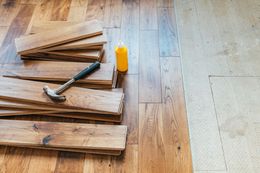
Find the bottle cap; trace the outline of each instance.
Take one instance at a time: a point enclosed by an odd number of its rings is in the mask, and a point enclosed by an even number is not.
[[[118,48],[123,48],[124,47],[124,43],[120,40],[118,44]]]

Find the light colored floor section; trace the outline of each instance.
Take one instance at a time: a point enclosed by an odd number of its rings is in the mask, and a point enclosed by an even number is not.
[[[212,77],[210,79],[212,87],[212,91],[215,104],[218,123],[220,131],[225,158],[227,165],[227,169],[229,173],[259,173],[260,169],[260,98],[260,77]]]
[[[235,0],[231,1],[221,0],[176,0],[175,2],[177,23],[181,50],[184,84],[189,126],[194,170],[201,172],[223,172],[228,171],[232,163],[228,159],[224,144],[226,142],[219,130],[220,125],[217,118],[209,78],[211,76],[260,76],[260,0]],[[259,103],[260,101],[254,100]]]

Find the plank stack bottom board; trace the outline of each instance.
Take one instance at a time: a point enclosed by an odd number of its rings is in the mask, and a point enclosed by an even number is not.
[[[34,148],[43,149],[55,150],[68,151],[90,153],[98,154],[119,155],[125,148],[126,143],[127,127],[123,125],[103,125],[91,124],[69,123],[48,122],[38,121],[5,120],[0,120],[0,145]]]
[[[52,25],[48,25],[47,29],[44,29],[36,33],[29,35],[22,36],[16,40],[16,46],[18,54],[20,54],[23,60],[45,60],[64,61],[87,62],[101,61],[103,56],[105,52],[103,46],[107,41],[106,37],[104,33],[101,25],[99,21],[94,20],[88,22],[78,23],[69,25],[65,24],[63,28],[61,23],[59,27],[64,29],[60,30],[57,30],[57,26],[54,22]],[[46,34],[53,36],[48,40],[44,37]],[[43,37],[45,38],[40,42],[35,43],[38,40]],[[33,43],[36,45],[29,45]]]
[[[55,102],[50,99],[43,91],[43,86],[47,85],[51,88],[56,89],[59,85],[54,84],[9,78],[1,77],[0,80],[0,107],[5,108],[0,111],[0,116],[5,116],[31,114],[45,114],[49,116],[55,116],[75,118],[103,121],[116,122],[120,122],[122,118],[123,102],[124,95],[121,90],[117,91],[109,91],[86,89],[76,87],[72,87],[67,90],[63,93],[67,99],[65,102]]]
[[[3,76],[8,77],[23,79],[39,81],[43,81],[57,83],[61,84],[71,79],[74,75],[78,73],[92,64],[88,63],[64,62],[44,61],[24,61],[23,63],[17,64],[4,64],[0,72]],[[115,70],[114,65],[110,63],[101,63],[100,68],[93,73],[89,75],[85,78],[78,81],[73,85],[75,86],[87,88],[106,89],[110,89],[114,87],[117,79],[117,76]]]

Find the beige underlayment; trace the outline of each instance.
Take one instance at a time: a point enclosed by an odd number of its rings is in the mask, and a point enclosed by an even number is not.
[[[260,0],[235,0],[231,1],[213,0],[176,0],[175,5],[182,61],[185,93],[191,143],[193,166],[196,173],[206,172],[215,173],[241,173],[246,171],[250,173],[260,169],[254,165],[260,165],[259,157],[260,158],[259,148],[257,153],[253,156],[248,153],[248,155],[239,155],[240,153],[246,152],[247,148],[243,145],[238,148],[236,139],[233,139],[227,135],[225,131],[221,131],[223,125],[218,118],[230,118],[231,114],[226,114],[226,110],[222,108],[223,101],[229,101],[230,106],[234,106],[237,99],[232,99],[228,100],[230,93],[235,97],[240,97],[240,91],[245,90],[245,96],[241,97],[246,100],[240,102],[236,110],[248,118],[251,115],[245,115],[244,111],[249,109],[255,111],[256,116],[260,117],[260,110],[256,108],[260,103],[260,95],[259,91],[251,91],[255,88],[260,86],[259,78],[253,76],[260,76],[260,46],[259,42],[260,34]],[[247,136],[252,137],[253,133],[258,133],[259,139],[259,124],[248,122],[250,127]],[[245,120],[234,120],[235,126]],[[218,86],[212,90],[211,83],[215,82]],[[243,82],[250,82],[257,86],[251,86]],[[232,79],[224,76],[237,76]],[[258,132],[252,131],[253,128],[258,129]],[[230,129],[228,122],[225,128]],[[223,89],[224,94],[218,90]],[[237,140],[242,140],[240,136]],[[254,143],[254,140],[248,143]],[[215,107],[214,102],[217,102]]]

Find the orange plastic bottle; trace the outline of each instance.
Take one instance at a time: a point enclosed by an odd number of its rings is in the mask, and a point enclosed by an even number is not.
[[[121,42],[120,41],[118,45],[115,49],[116,58],[117,70],[120,72],[126,72],[128,69],[128,51],[126,46]]]

